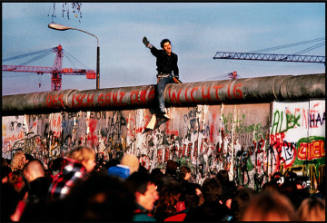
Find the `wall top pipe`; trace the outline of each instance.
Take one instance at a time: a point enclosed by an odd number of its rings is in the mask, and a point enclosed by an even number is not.
[[[306,75],[291,75],[271,76],[230,80],[185,83],[181,84],[168,84],[165,89],[164,95],[166,104],[172,106],[186,106],[198,104],[215,104],[236,102],[261,101],[269,102],[275,100],[304,100],[312,98],[325,98],[325,74],[310,74]],[[98,90],[66,90],[2,96],[2,114],[3,116],[35,113],[33,114],[42,113],[64,111],[95,110],[108,110],[132,108],[152,107],[155,101],[155,85],[100,89]]]

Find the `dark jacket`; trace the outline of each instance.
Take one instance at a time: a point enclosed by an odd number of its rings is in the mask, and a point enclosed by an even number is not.
[[[179,69],[177,64],[178,60],[178,56],[174,53],[172,52],[170,57],[164,50],[159,50],[155,47],[153,45],[150,49],[152,54],[156,57],[156,61],[157,69],[158,73],[170,74],[173,72],[175,77],[179,78]]]
[[[200,206],[201,207],[191,208],[189,211],[185,219],[186,222],[214,222],[219,222],[224,220],[227,215],[229,215],[229,211],[230,212],[226,206],[222,205],[217,202],[205,202],[205,203]]]
[[[141,206],[137,204],[137,206],[136,210],[134,210],[133,222],[155,222],[156,220],[152,215],[151,213],[150,213],[145,209]]]

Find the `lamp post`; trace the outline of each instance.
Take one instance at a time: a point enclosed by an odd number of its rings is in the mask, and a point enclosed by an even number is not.
[[[62,31],[71,30],[76,30],[87,34],[92,36],[96,38],[97,42],[97,53],[96,70],[96,89],[99,89],[100,87],[100,79],[99,81],[100,75],[100,51],[99,40],[97,36],[93,34],[83,30],[77,28],[65,26],[63,25],[53,23],[49,23],[51,24],[48,24],[48,28],[50,28],[56,30]]]

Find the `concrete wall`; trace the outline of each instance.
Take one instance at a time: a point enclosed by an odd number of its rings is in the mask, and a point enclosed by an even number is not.
[[[205,177],[215,173],[222,169],[228,170],[230,178],[235,180],[238,184],[247,185],[253,188],[259,188],[277,171],[283,172],[293,170],[299,175],[308,176],[311,183],[312,191],[316,189],[317,185],[325,174],[325,99],[308,99],[297,100],[260,102],[256,103],[250,102],[237,103],[201,104],[186,106],[171,106],[169,110],[170,120],[159,122],[155,130],[147,131],[145,128],[152,115],[149,108],[117,109],[113,110],[103,109],[99,111],[90,110],[82,111],[66,111],[45,113],[40,110],[31,114],[2,117],[2,156],[10,159],[15,150],[20,148],[45,162],[65,154],[78,145],[88,145],[107,158],[121,156],[122,152],[133,153],[140,157],[141,164],[150,170],[157,167],[165,167],[165,163],[169,158],[190,166],[197,182],[202,183]],[[233,93],[246,92],[239,84],[239,89]],[[166,89],[168,95],[172,93]]]

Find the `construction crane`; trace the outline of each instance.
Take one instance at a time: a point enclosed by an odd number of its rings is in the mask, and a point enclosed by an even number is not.
[[[49,73],[51,74],[51,90],[56,91],[61,90],[62,84],[62,74],[67,75],[86,75],[86,79],[96,79],[96,74],[94,70],[84,69],[62,68],[63,50],[62,46],[59,44],[58,46],[47,50],[43,50],[31,53],[20,55],[13,57],[5,59],[5,61],[8,60],[16,59],[24,57],[43,53],[42,54],[46,53],[50,50],[56,53],[56,55],[53,67],[39,66],[15,65],[2,65],[2,71],[15,72],[28,72],[40,74]],[[40,54],[27,62],[25,64],[34,60],[40,58]]]
[[[252,60],[269,61],[286,62],[290,62],[313,63],[325,63],[325,56],[310,55],[292,54],[281,54],[263,53],[259,53],[259,51],[277,50],[280,49],[293,46],[300,45],[308,43],[319,42],[314,45],[307,48],[299,52],[302,53],[307,52],[322,46],[325,45],[325,38],[318,38],[312,40],[304,41],[296,43],[285,45],[275,47],[259,50],[252,52],[235,52],[221,51],[217,51],[213,59],[221,59],[244,60]]]

